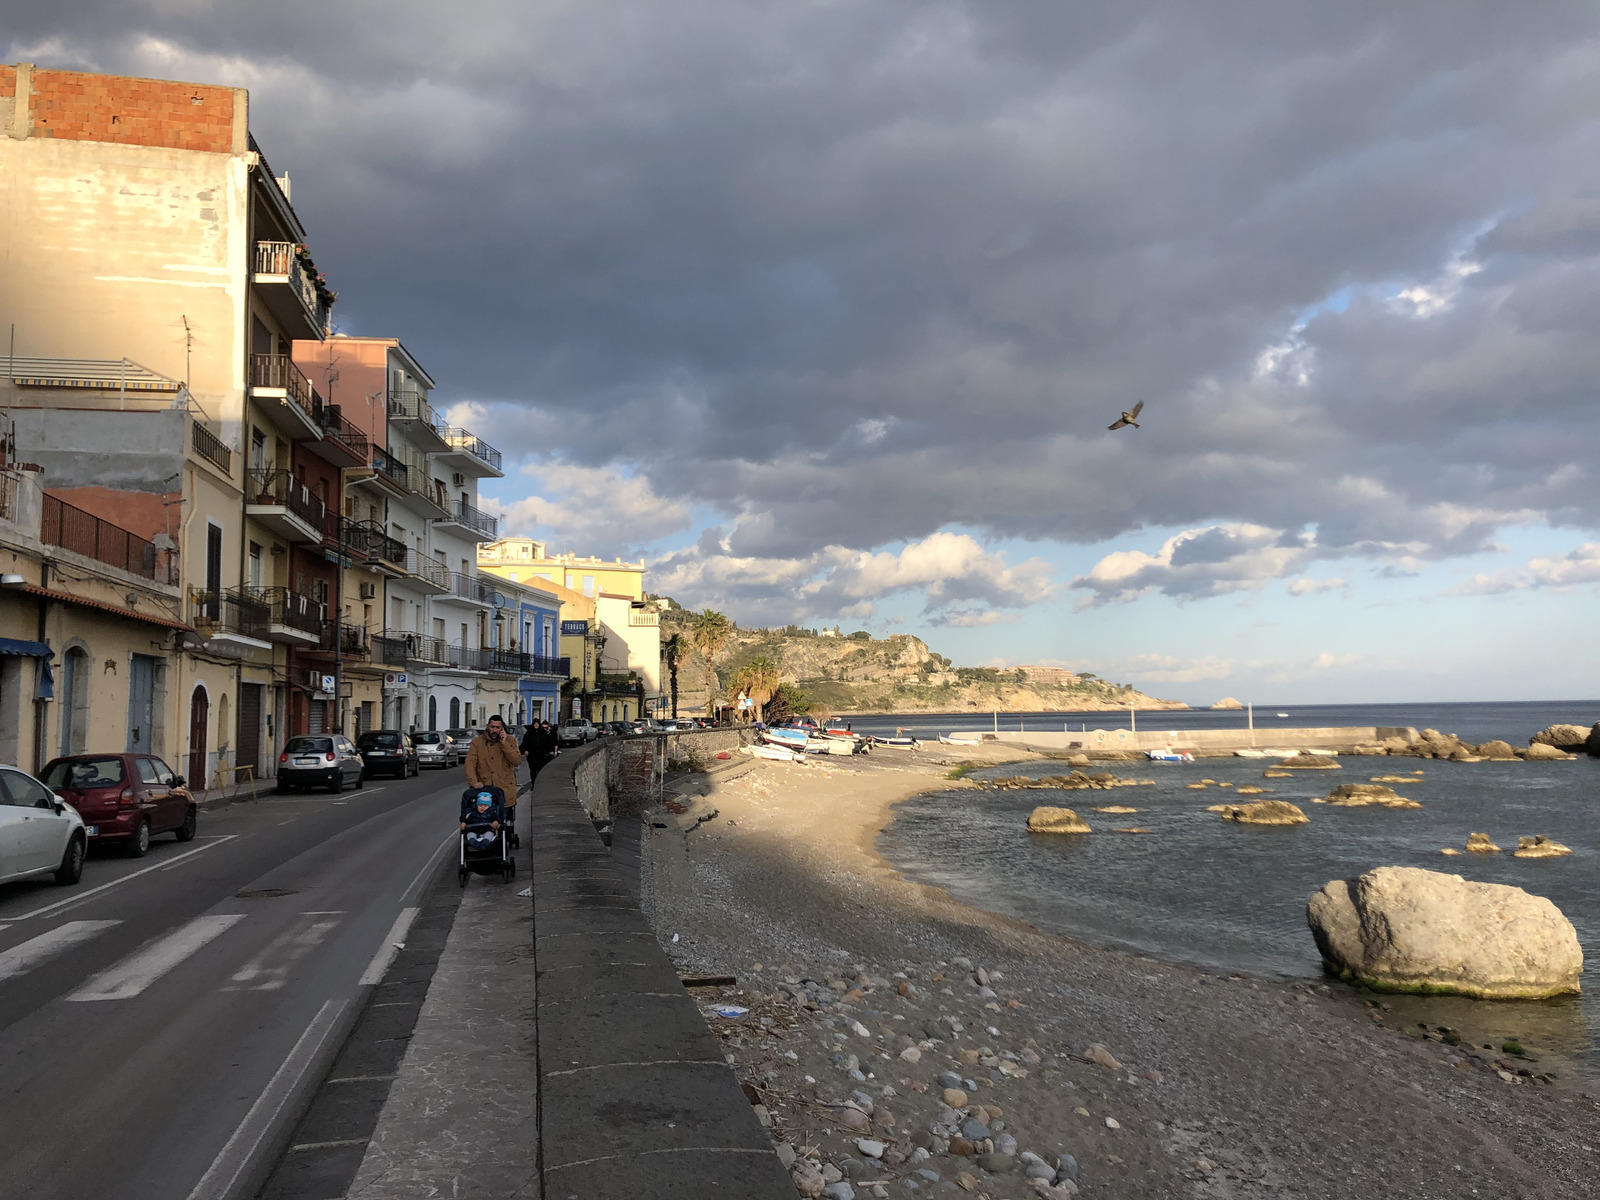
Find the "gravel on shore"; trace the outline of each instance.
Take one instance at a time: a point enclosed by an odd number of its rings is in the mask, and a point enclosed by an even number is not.
[[[1591,1197],[1600,1157],[1600,1104],[1528,1046],[1525,1058],[1461,1041],[1456,1032],[1403,1023],[1386,999],[1327,982],[1225,975],[1084,944],[952,901],[943,891],[903,880],[873,849],[895,803],[930,789],[972,786],[943,778],[956,758],[926,751],[793,764],[732,759],[674,777],[668,810],[651,814],[649,906],[658,935],[683,972],[734,975],[738,983],[693,990],[796,1183],[797,1194],[840,1199],[922,1196],[1064,1197],[1345,1197],[1370,1191],[1400,1197]]]

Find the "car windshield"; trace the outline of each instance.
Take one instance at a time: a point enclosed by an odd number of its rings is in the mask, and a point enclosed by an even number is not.
[[[382,747],[392,748],[400,745],[400,735],[392,732],[368,732],[360,736],[358,743],[361,748]]]
[[[443,735],[437,732],[425,732],[414,735],[413,742],[418,745],[427,745],[442,744],[443,739]]]
[[[567,725],[570,728],[580,728],[587,724],[586,720],[575,718],[568,720]]]
[[[289,740],[286,746],[286,752],[290,754],[325,754],[333,751],[332,739],[328,737],[304,736],[297,736]]]
[[[78,790],[121,785],[125,779],[123,762],[119,757],[58,760],[48,766],[42,778],[45,785],[53,789],[74,789]]]

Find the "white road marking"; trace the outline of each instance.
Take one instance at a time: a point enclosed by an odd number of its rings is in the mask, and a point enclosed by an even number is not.
[[[0,980],[11,978],[25,973],[42,962],[64,952],[96,935],[103,930],[122,923],[117,920],[73,921],[31,939],[0,954]]]
[[[418,889],[429,871],[436,865],[436,861],[447,847],[458,841],[460,835],[458,830],[449,833],[439,847],[428,857],[423,866],[404,891],[401,896],[402,903],[415,898],[414,894]]]
[[[150,872],[169,868],[200,853],[236,839],[239,835],[213,835],[211,839],[201,838],[209,843],[184,852],[171,858],[133,872],[92,889],[79,893],[59,902],[6,919],[13,921],[19,921],[47,915],[82,903],[99,894]]]
[[[227,991],[248,990],[276,990],[284,986],[294,965],[319,945],[330,931],[337,927],[338,921],[325,920],[312,923],[308,926],[291,930],[279,936],[230,977],[232,982],[241,986],[222,989]]]
[[[166,936],[155,940],[106,970],[94,976],[64,999],[74,1002],[92,1002],[122,1000],[137,996],[158,979],[179,965],[217,937],[245,918],[245,914],[219,914],[203,916],[192,920]]]
[[[335,1002],[331,999],[325,1002],[226,1144],[190,1194],[187,1200],[219,1200],[230,1195],[272,1131],[285,1106],[316,1059],[323,1043],[337,1023],[348,1001]]]
[[[407,907],[400,912],[386,937],[358,982],[360,986],[377,985],[384,978],[420,909],[416,907]]]

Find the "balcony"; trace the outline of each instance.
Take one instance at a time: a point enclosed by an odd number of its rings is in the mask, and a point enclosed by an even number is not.
[[[406,470],[406,492],[404,500],[412,511],[422,514],[427,519],[438,519],[447,515],[451,507],[451,501],[447,490],[442,482],[431,477],[426,456],[410,445],[388,450],[389,457],[402,463]]]
[[[440,432],[445,426],[434,409],[428,404],[425,394],[413,384],[392,384],[387,396],[387,413],[389,423],[397,428],[425,453],[444,453],[450,449],[449,444]]]
[[[453,573],[444,565],[419,553],[414,549],[407,549],[405,565],[407,575],[421,587],[439,594],[452,592],[454,585],[451,577]]]
[[[191,439],[193,449],[197,455],[217,468],[225,475],[231,476],[231,468],[232,450],[223,443],[220,438],[204,425],[197,421],[191,425],[192,432]]]
[[[628,623],[630,627],[658,627],[660,618],[659,610],[654,608],[630,608]]]
[[[308,447],[311,451],[337,467],[345,468],[367,466],[371,448],[365,433],[343,416],[338,405],[321,404],[316,413],[323,436]]]
[[[325,615],[324,606],[303,595],[281,587],[244,589],[246,596],[266,608],[266,638],[275,643],[309,646],[317,646],[321,641]]]
[[[567,677],[570,659],[533,655],[511,650],[496,649],[489,652],[489,669],[492,673],[520,677],[535,675],[545,675]]]
[[[226,591],[212,592],[201,589],[190,589],[187,618],[203,639],[208,652],[234,658],[247,658],[262,650],[270,650],[272,644],[268,637],[270,610],[266,604],[244,591]]]
[[[452,645],[448,647],[450,665],[455,669],[480,673],[487,673],[494,669],[494,662],[496,651],[486,648],[474,648]]]
[[[318,649],[330,654],[334,651],[336,639],[340,658],[349,661],[365,662],[371,658],[373,651],[373,639],[365,627],[342,622],[324,621]]]
[[[352,520],[329,508],[324,515],[323,538],[325,545],[337,548],[345,558],[364,560],[369,556],[371,540],[369,525]]]
[[[259,403],[264,414],[279,430],[292,440],[317,440],[322,436],[322,428],[316,414],[319,404],[314,389],[306,377],[288,356],[275,354],[251,354],[250,396]]]
[[[152,542],[46,493],[42,500],[39,540],[163,585],[176,586],[178,582],[178,563],[176,552],[158,550]]]
[[[443,639],[409,631],[386,630],[373,638],[374,651],[384,665],[397,667],[428,666],[446,667],[451,666],[450,654],[451,648]]]
[[[466,429],[443,424],[438,431],[449,449],[439,455],[440,459],[450,465],[452,469],[473,475],[503,477],[502,457],[499,451]]]
[[[290,542],[314,543],[322,541],[327,514],[323,503],[302,483],[285,470],[252,469],[249,473],[246,515],[257,520]]]
[[[495,592],[491,576],[468,575],[460,572],[444,571],[446,590],[437,598],[441,602],[458,602],[474,606],[493,607]]]
[[[435,525],[452,525],[458,527],[476,542],[489,542],[498,538],[498,518],[473,507],[463,498],[459,498],[448,508],[448,515],[435,521]]]
[[[374,522],[363,522],[358,525],[360,536],[365,542],[365,553],[370,567],[392,577],[400,577],[406,573],[407,549],[404,543],[388,535],[381,525]]]
[[[284,326],[295,336],[321,340],[326,336],[331,306],[320,293],[315,280],[308,270],[300,247],[292,242],[258,241],[255,246],[254,282],[267,306]]]
[[[410,489],[409,468],[403,461],[386,450],[373,445],[370,450],[370,462],[373,474],[369,479],[381,486],[381,490],[390,495],[405,496]]]

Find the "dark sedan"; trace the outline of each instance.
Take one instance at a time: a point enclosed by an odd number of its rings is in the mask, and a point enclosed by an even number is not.
[[[357,745],[364,763],[365,775],[370,778],[383,774],[404,778],[418,774],[420,769],[418,754],[410,736],[397,731],[379,730],[362,733],[357,740]]]

